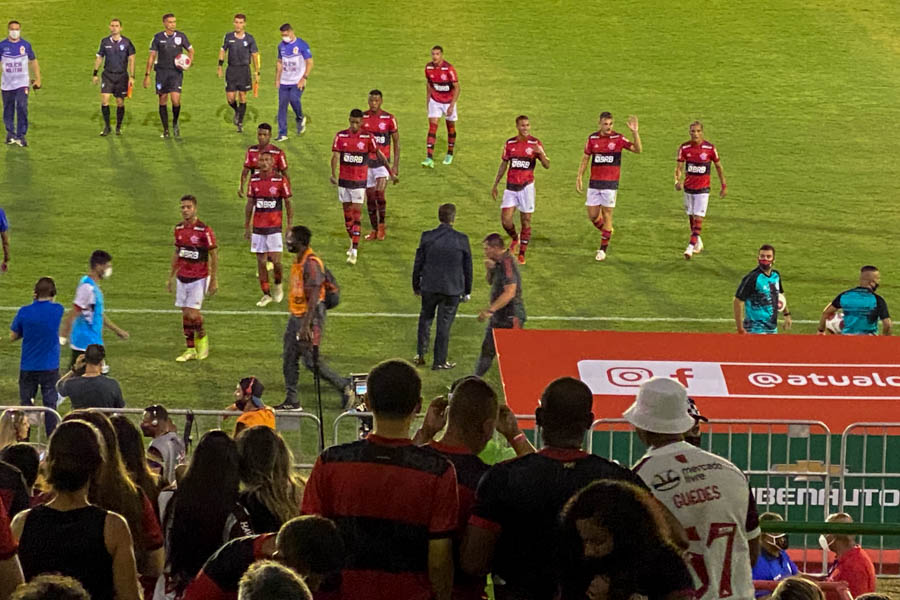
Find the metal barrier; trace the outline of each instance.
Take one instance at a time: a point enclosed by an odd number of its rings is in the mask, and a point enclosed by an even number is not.
[[[58,425],[62,418],[56,410],[41,406],[8,405],[0,406],[0,414],[7,410],[18,410],[24,412],[28,418],[32,431],[37,427],[38,435],[38,439],[34,440],[31,435],[29,441],[38,445],[46,445],[49,436],[46,430],[46,419],[45,415],[51,415],[55,417]]]

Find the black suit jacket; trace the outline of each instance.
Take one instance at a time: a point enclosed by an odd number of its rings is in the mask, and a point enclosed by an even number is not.
[[[412,278],[413,291],[417,293],[426,292],[453,295],[467,295],[471,293],[472,281],[472,259],[469,241],[466,235],[455,230],[450,225],[441,224],[438,228],[423,232],[416,253]]]

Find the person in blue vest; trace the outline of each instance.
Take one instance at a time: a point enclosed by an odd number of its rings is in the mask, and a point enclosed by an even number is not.
[[[72,308],[65,316],[59,335],[59,341],[63,345],[68,341],[72,350],[69,366],[70,370],[79,355],[84,353],[86,348],[92,344],[103,345],[103,326],[113,331],[120,339],[127,340],[130,334],[109,319],[105,314],[104,296],[100,287],[100,281],[110,277],[112,273],[112,256],[104,250],[95,250],[90,257],[90,272],[82,277],[77,288]]]
[[[41,392],[44,407],[55,410],[59,397],[55,388],[55,383],[59,376],[60,349],[57,335],[64,310],[62,306],[54,301],[57,292],[54,280],[48,277],[41,277],[34,286],[34,301],[18,310],[10,326],[10,341],[22,340],[19,380],[20,403],[24,406],[33,406],[39,387]],[[45,423],[48,436],[58,424],[56,418],[52,413],[48,413]]]
[[[760,540],[761,551],[752,569],[753,581],[778,581],[798,574],[798,568],[786,553],[788,545],[788,539],[785,533],[762,533]],[[760,522],[767,521],[784,521],[783,517],[777,513],[767,512],[759,516]],[[767,590],[757,590],[755,594],[757,598],[768,596],[771,592]]]
[[[826,321],[832,317],[839,309],[843,309],[843,323],[842,334],[849,335],[876,335],[878,331],[878,320],[882,322],[882,335],[891,335],[892,324],[887,305],[881,296],[875,293],[880,283],[880,273],[877,267],[871,265],[867,265],[860,268],[859,286],[840,293],[824,310],[818,325],[818,333],[824,336],[826,329]]]

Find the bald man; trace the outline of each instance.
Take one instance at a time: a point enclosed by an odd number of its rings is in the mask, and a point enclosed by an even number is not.
[[[876,579],[874,566],[870,557],[855,541],[855,535],[826,534],[820,538],[836,556],[835,561],[830,568],[825,580],[831,582],[845,582],[854,597],[867,593],[876,592]],[[837,513],[827,516],[826,523],[853,523],[852,517],[845,513]]]

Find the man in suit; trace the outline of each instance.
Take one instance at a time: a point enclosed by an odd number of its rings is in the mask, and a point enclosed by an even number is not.
[[[436,229],[423,232],[416,253],[412,279],[413,290],[416,295],[421,297],[421,308],[418,325],[417,353],[413,361],[418,366],[424,365],[432,323],[436,310],[438,319],[435,338],[433,370],[451,369],[457,365],[447,360],[450,329],[460,300],[468,301],[472,284],[472,260],[468,236],[454,230],[456,208],[454,204],[447,203],[440,206],[438,213],[440,224]]]

